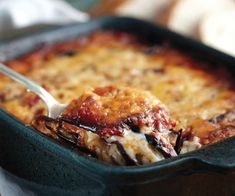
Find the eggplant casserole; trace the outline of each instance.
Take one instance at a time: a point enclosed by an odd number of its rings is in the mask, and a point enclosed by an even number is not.
[[[44,45],[32,52],[13,60],[3,63],[39,83],[46,89],[61,103],[68,103],[68,106],[57,119],[48,118],[45,105],[37,95],[26,91],[24,87],[0,74],[0,103],[1,107],[28,125],[32,126],[39,131],[63,143],[67,143],[103,161],[117,165],[140,165],[158,161],[197,149],[235,135],[235,94],[233,76],[221,65],[212,65],[186,52],[175,48],[169,44],[160,44],[150,45],[142,42],[135,36],[127,33],[114,31],[99,31],[77,39],[51,45]]]

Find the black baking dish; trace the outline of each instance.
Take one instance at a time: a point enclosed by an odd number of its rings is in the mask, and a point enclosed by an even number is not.
[[[83,195],[129,195],[133,194],[137,195],[170,194],[200,194],[205,193],[214,194],[223,193],[228,194],[235,193],[235,137],[226,140],[196,151],[182,155],[149,165],[128,167],[126,166],[112,166],[99,161],[94,158],[85,156],[81,153],[68,147],[64,146],[23,124],[13,117],[0,109],[0,166],[16,175],[29,181],[37,183],[45,189],[44,193],[51,187],[56,187],[57,191],[62,192],[69,195],[73,193]],[[83,24],[76,24],[41,33],[35,34],[28,37],[0,44],[0,60],[4,60],[13,58],[25,53],[37,47],[43,43],[53,43],[75,38],[88,33],[102,29],[111,29],[131,32],[143,37],[152,43],[157,43],[163,40],[167,40],[175,46],[181,49],[191,51],[195,54],[200,56],[205,60],[210,62],[223,63],[234,73],[235,62],[234,58],[210,48],[197,42],[151,24],[137,19],[112,17],[105,17]],[[223,187],[222,189],[218,187],[214,187],[218,181]],[[203,188],[198,189],[198,186],[203,187],[208,191],[206,193]],[[186,186],[187,188],[180,189],[179,186]]]

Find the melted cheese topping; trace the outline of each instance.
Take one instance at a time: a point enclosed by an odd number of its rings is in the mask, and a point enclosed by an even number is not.
[[[235,94],[232,77],[226,69],[221,66],[213,66],[192,57],[186,53],[170,47],[166,47],[158,45],[154,46],[150,46],[140,43],[136,38],[124,33],[116,32],[96,32],[89,36],[54,46],[47,46],[21,58],[7,62],[10,67],[22,73],[42,85],[61,103],[68,103],[88,90],[93,88],[111,85],[122,86],[129,86],[149,91],[167,106],[173,119],[178,120],[177,128],[185,130],[191,130],[197,137],[202,138],[214,130],[204,131],[207,123],[200,123],[209,121],[212,118],[229,110],[235,109]],[[46,109],[43,103],[35,95],[26,93],[25,89],[20,85],[1,75],[0,88],[0,103],[3,108],[8,111],[27,124],[29,124],[36,115],[46,114]],[[233,130],[229,136],[235,134]]]

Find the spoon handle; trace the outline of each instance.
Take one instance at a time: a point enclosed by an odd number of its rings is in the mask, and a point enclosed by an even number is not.
[[[0,72],[14,80],[22,84],[27,87],[27,89],[35,93],[44,101],[48,108],[49,111],[50,109],[53,105],[58,104],[58,103],[53,96],[38,84],[35,82],[14,71],[3,64],[0,63]]]

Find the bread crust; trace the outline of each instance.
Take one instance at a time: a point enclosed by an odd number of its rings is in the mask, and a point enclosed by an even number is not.
[[[157,16],[156,21],[160,24],[164,26],[167,26],[168,22],[170,18],[170,16],[173,11],[173,10],[177,4],[179,0],[174,0],[172,1],[171,1],[167,7],[163,10],[159,16]]]

